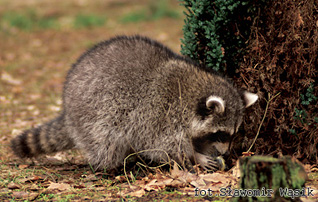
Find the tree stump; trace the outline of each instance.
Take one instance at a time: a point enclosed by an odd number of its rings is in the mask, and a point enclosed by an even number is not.
[[[265,156],[253,156],[251,157],[245,157],[239,159],[241,177],[240,182],[240,188],[233,193],[237,192],[237,195],[234,194],[233,201],[300,201],[299,197],[304,196],[310,196],[311,192],[310,188],[305,188],[304,185],[307,178],[307,175],[302,165],[300,164],[294,159],[289,156],[287,156],[280,158],[276,158]]]

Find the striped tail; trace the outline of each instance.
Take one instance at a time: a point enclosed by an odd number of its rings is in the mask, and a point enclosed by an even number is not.
[[[33,128],[25,131],[21,134],[11,140],[11,147],[15,154],[20,158],[33,157],[37,156],[41,154],[47,154],[65,150],[70,149],[74,147],[74,143],[69,137],[65,128],[64,115],[65,114],[61,114],[60,116],[53,120],[36,128]]]

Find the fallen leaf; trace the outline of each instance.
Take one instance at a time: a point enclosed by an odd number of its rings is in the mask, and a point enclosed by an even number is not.
[[[199,179],[191,181],[190,184],[194,186],[195,187],[205,187],[207,185],[203,179],[204,178],[199,178]]]
[[[173,180],[174,179],[169,178],[167,179],[159,180],[156,184],[157,186],[164,187],[170,185]]]
[[[126,182],[127,180],[125,176],[117,176],[114,178],[120,182]]]
[[[69,189],[72,187],[68,184],[62,183],[57,183],[51,182],[48,188],[46,189],[49,190],[54,190],[56,189],[60,191],[64,191]]]
[[[24,169],[29,167],[29,165],[19,165],[18,168],[20,169]]]
[[[27,199],[29,195],[27,192],[21,191],[17,191],[19,192],[13,192],[12,194],[14,198],[19,199]]]
[[[183,175],[183,171],[180,170],[176,162],[175,162],[172,170],[171,171],[171,177],[174,178],[178,178]]]
[[[145,185],[144,189],[148,191],[155,190],[156,190],[154,186],[156,184],[157,180],[158,179],[154,179],[152,180],[147,184]]]
[[[30,188],[28,188],[32,191],[38,191],[39,189],[39,188],[36,184],[32,184]]]
[[[127,195],[135,197],[141,197],[145,194],[145,190],[143,189],[141,189],[139,190],[127,193]]]
[[[20,189],[21,188],[20,185],[17,184],[13,182],[11,182],[6,186],[10,189]]]
[[[217,173],[208,173],[210,174],[200,175],[200,176],[207,184],[214,183],[225,183],[223,182],[228,181],[227,177],[223,174]]]
[[[186,187],[188,184],[182,181],[178,180],[173,180],[170,184],[169,186],[171,187],[178,188]]]

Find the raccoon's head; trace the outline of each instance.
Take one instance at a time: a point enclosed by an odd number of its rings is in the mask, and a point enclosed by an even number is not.
[[[243,120],[244,109],[250,106],[256,102],[258,98],[257,94],[250,93],[246,91],[240,94],[236,92],[235,94],[229,95],[222,97],[219,95],[211,95],[200,100],[197,106],[196,117],[193,119],[191,127],[192,131],[192,137],[198,137],[213,133],[222,133],[232,135],[237,132],[239,127]]]
[[[241,93],[241,95],[235,91],[229,91],[225,97],[214,95],[209,96],[200,100],[198,104],[196,113],[196,117],[193,119],[191,128],[192,132],[193,143],[197,152],[205,154],[216,157],[222,155],[226,155],[228,152],[231,135],[238,131],[238,129],[242,122],[243,118],[243,113],[245,108],[250,106],[256,102],[258,98],[256,94],[245,92]]]

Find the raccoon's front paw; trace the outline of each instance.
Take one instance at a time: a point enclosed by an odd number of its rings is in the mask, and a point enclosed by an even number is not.
[[[199,163],[202,168],[208,171],[224,170],[226,166],[225,163],[224,159],[220,156],[216,157],[211,157],[197,152],[196,151],[195,156],[197,163]]]

